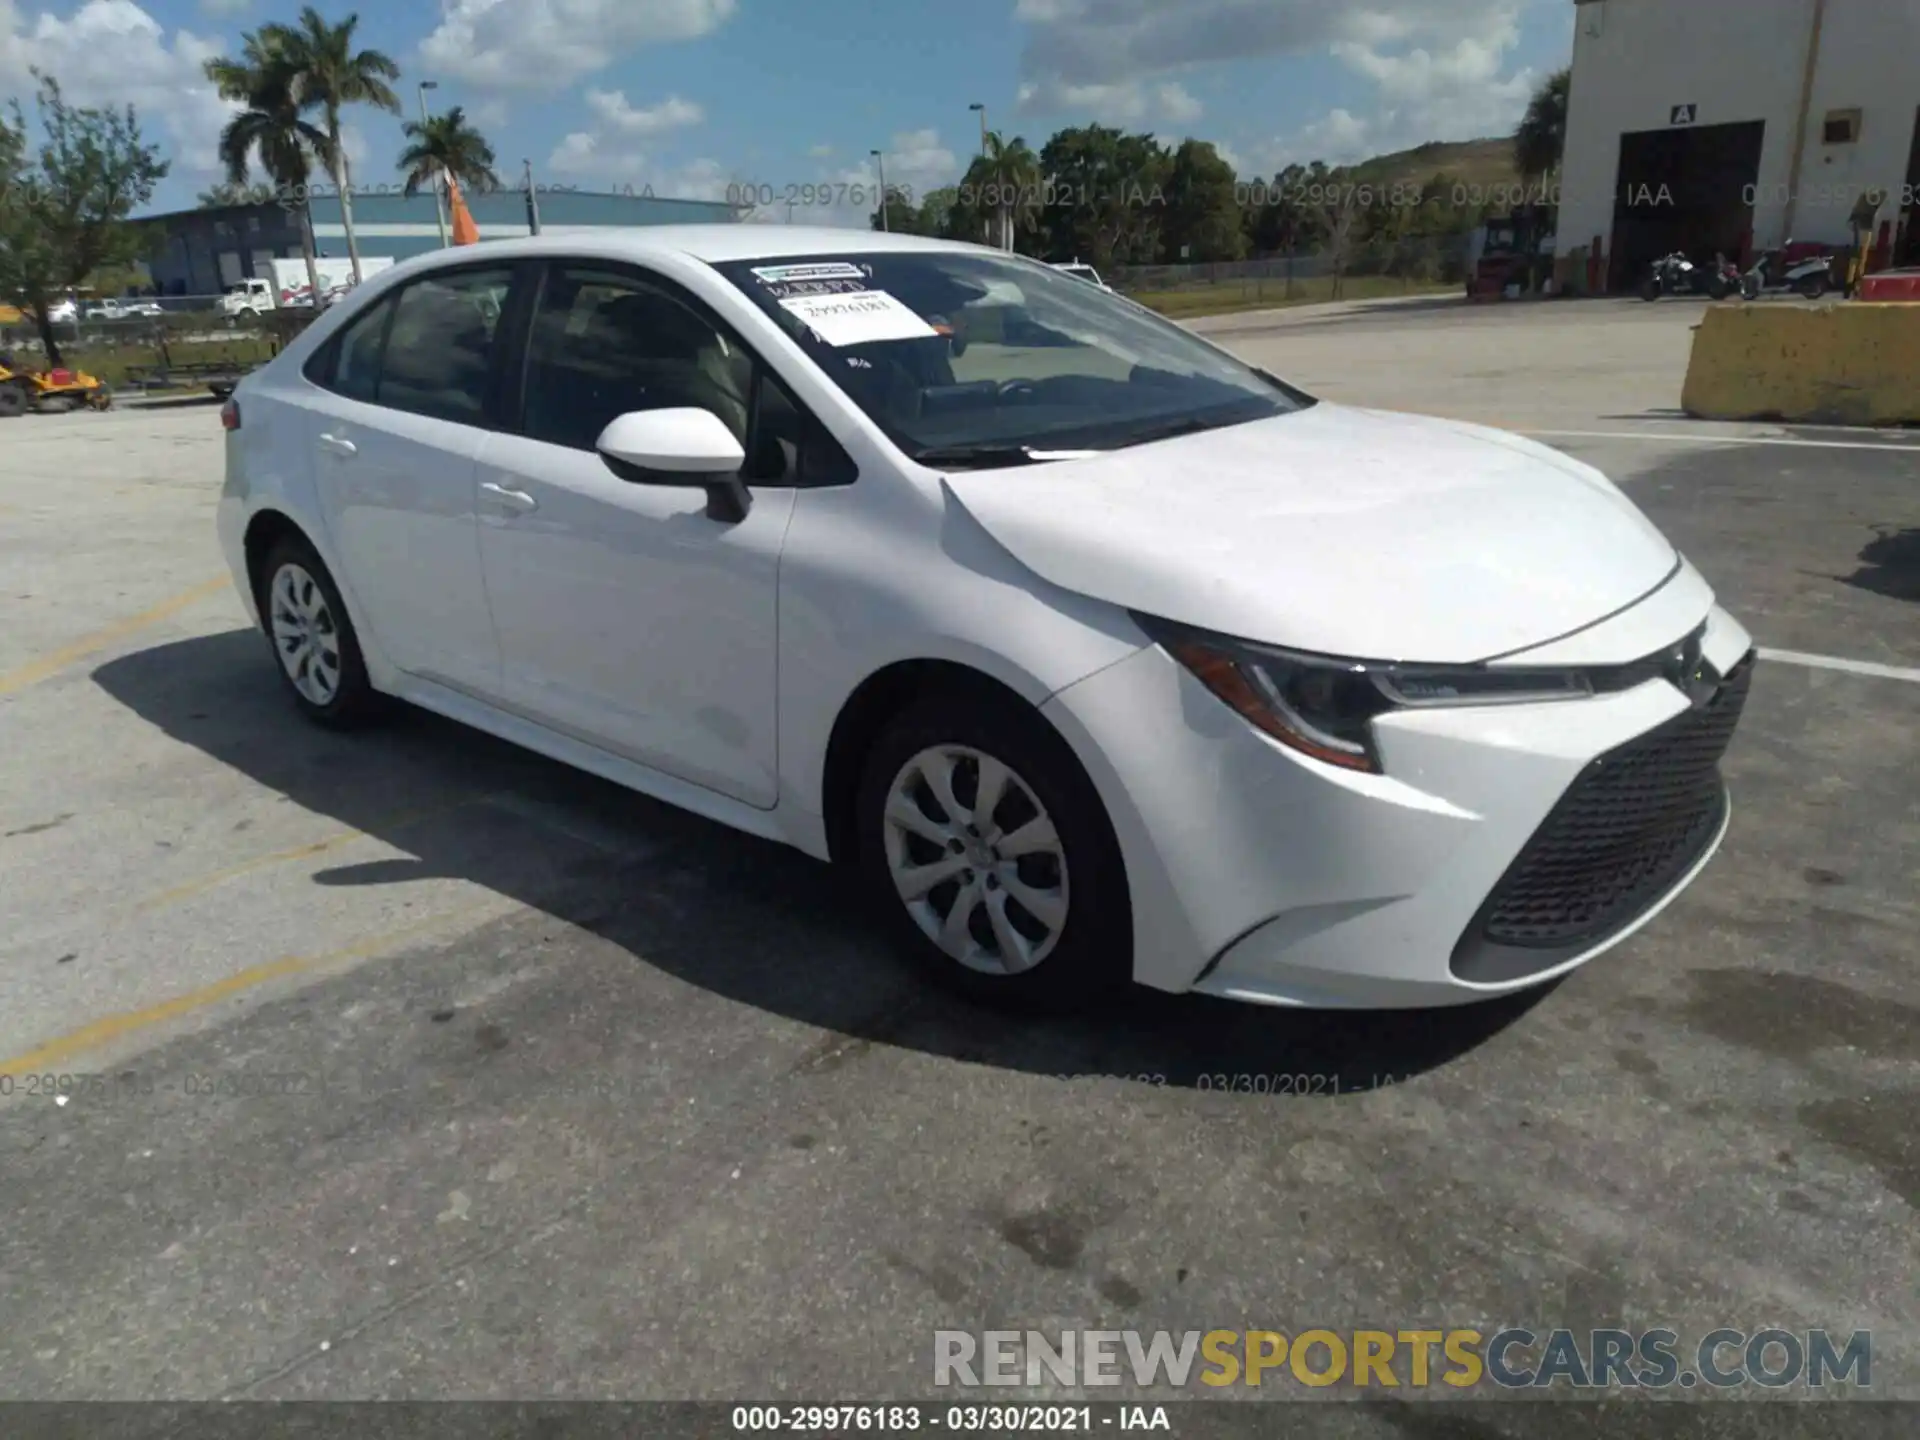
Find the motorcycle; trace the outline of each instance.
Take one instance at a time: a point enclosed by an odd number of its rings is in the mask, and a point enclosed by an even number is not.
[[[1696,267],[1683,253],[1675,252],[1654,260],[1642,284],[1640,292],[1643,299],[1650,302],[1671,294],[1697,293],[1701,286],[1695,277]]]
[[[1740,280],[1740,291],[1744,299],[1753,300],[1763,293],[1791,292],[1810,300],[1821,299],[1833,286],[1833,257],[1830,252],[1802,253],[1805,249],[1789,241],[1786,246],[1763,252]]]

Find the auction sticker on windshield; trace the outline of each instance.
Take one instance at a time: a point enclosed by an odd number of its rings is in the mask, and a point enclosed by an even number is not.
[[[825,343],[839,347],[886,341],[934,337],[939,333],[913,310],[885,291],[867,291],[840,295],[807,295],[781,299],[778,304],[809,326]]]
[[[849,262],[817,262],[811,263],[755,267],[750,272],[763,282],[771,283],[841,279],[863,280],[867,275],[859,266]]]

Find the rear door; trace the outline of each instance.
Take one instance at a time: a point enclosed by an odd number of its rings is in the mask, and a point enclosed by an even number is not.
[[[500,660],[481,580],[475,512],[475,457],[489,425],[495,386],[494,341],[513,277],[511,265],[493,264],[436,272],[406,286],[345,327],[320,355],[309,377],[317,382],[308,435],[317,495],[338,565],[360,606],[363,621],[390,662],[411,675],[483,696],[496,693]]]

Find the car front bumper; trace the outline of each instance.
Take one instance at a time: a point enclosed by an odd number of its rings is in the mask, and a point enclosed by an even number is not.
[[[1690,883],[1718,846],[1730,812],[1715,762],[1726,737],[1691,740],[1693,705],[1664,679],[1580,701],[1394,712],[1375,723],[1384,775],[1327,767],[1271,740],[1243,721],[1158,647],[1149,647],[1055,695],[1045,711],[1075,748],[1104,799],[1126,860],[1134,924],[1134,977],[1148,986],[1270,1004],[1328,1007],[1412,1007],[1464,1003],[1540,984],[1573,969],[1631,935]],[[1596,852],[1635,853],[1635,782],[1618,778],[1625,760],[1646,751],[1655,772],[1673,760],[1675,743],[1713,751],[1685,775],[1698,806],[1684,836],[1667,835],[1665,852],[1639,867],[1637,888],[1614,889],[1605,923],[1585,932],[1554,889]],[[1707,616],[1703,655],[1723,677],[1750,663],[1751,639],[1732,617],[1715,605]],[[1646,619],[1629,614],[1591,638],[1594,656]],[[1744,675],[1724,726],[1729,733],[1744,695]],[[1564,643],[1554,646],[1556,663],[1579,663]]]

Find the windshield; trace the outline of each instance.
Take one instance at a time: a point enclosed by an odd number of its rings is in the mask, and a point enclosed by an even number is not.
[[[830,378],[909,455],[932,464],[1005,464],[1046,457],[1026,451],[1101,450],[1286,414],[1313,401],[1144,309],[1052,267],[1011,256],[957,249],[860,253],[722,263],[714,266],[807,350]]]

